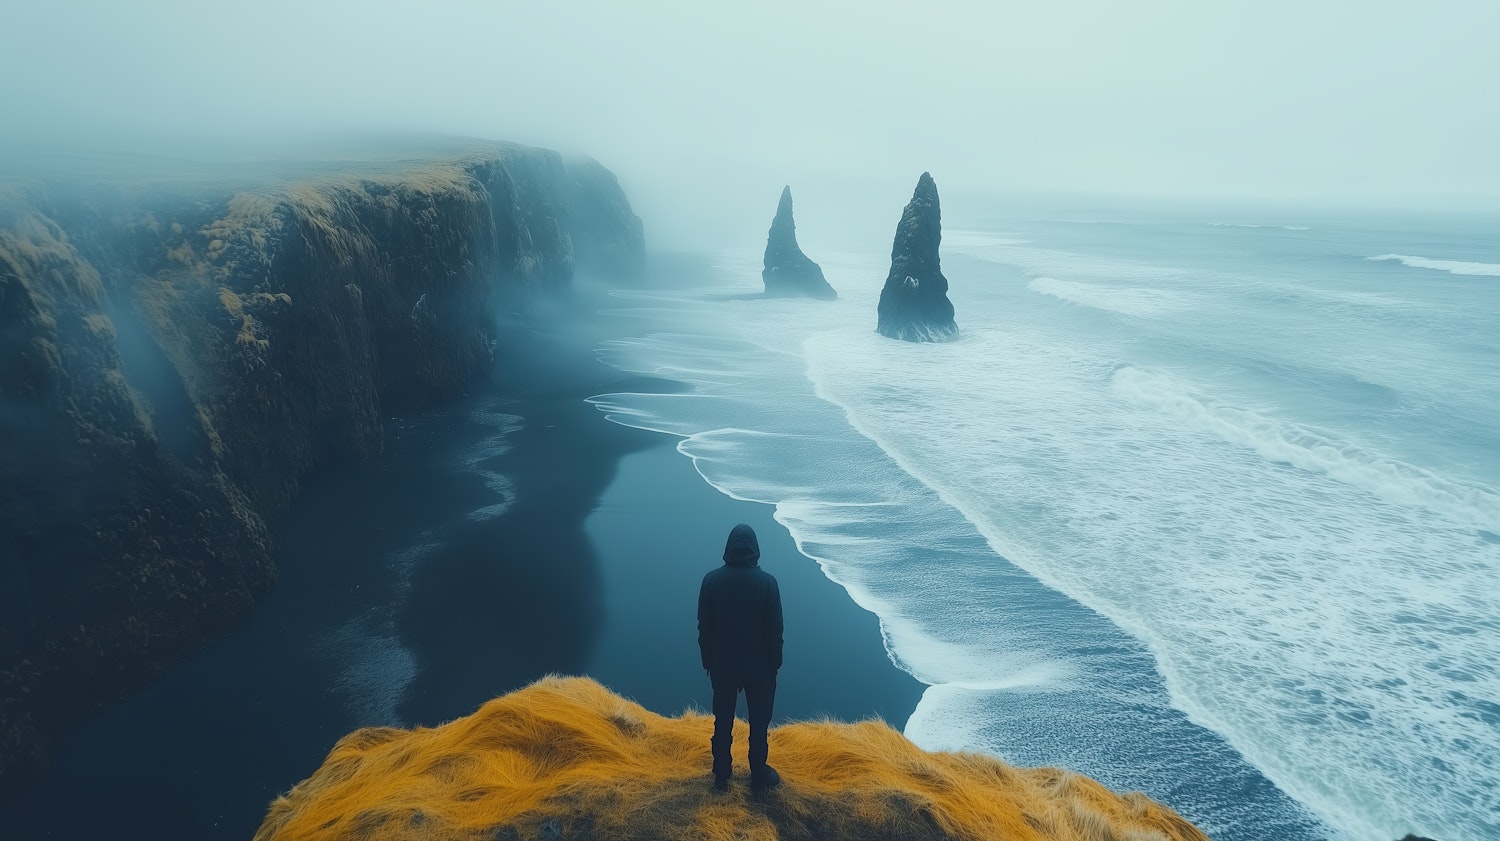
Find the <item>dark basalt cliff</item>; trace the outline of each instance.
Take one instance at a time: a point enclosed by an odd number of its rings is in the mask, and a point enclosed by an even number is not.
[[[891,268],[879,298],[877,332],[886,337],[916,342],[934,342],[951,341],[958,337],[953,307],[947,296],[948,284],[940,269],[939,248],[941,237],[940,205],[936,186],[929,173],[923,172],[919,179],[912,198],[905,208],[893,241]]]
[[[14,785],[39,766],[51,737],[62,727],[139,685],[201,645],[233,628],[275,579],[267,517],[286,507],[311,471],[371,457],[382,447],[382,414],[456,394],[493,361],[497,312],[523,310],[538,297],[567,292],[575,270],[632,275],[644,265],[641,226],[611,173],[592,160],[566,163],[551,151],[485,142],[424,159],[320,166],[318,175],[296,178],[253,176],[82,186],[61,180],[0,182],[0,788]]]
[[[837,299],[837,293],[826,280],[820,267],[802,252],[796,240],[791,192],[788,185],[781,194],[777,211],[770,227],[764,258],[763,279],[766,295],[772,297],[809,297],[825,300]]]
[[[645,275],[645,263],[642,222],[634,213],[614,173],[591,158],[568,159],[566,166],[571,186],[570,226],[575,264],[582,271],[610,276],[619,279],[639,279]]]

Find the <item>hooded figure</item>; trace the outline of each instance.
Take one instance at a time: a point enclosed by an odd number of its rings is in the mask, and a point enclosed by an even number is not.
[[[757,566],[760,550],[752,527],[740,523],[730,531],[723,557],[724,565],[706,574],[701,584],[698,607],[698,638],[703,667],[708,671],[713,689],[714,734],[711,742],[716,790],[727,790],[731,769],[730,745],[739,692],[745,692],[750,733],[749,756],[752,788],[761,789],[776,785],[780,780],[776,771],[766,764],[768,752],[767,733],[772,716],[777,673],[782,664],[783,616],[777,579]]]

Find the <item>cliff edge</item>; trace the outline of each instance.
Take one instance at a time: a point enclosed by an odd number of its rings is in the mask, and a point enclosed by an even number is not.
[[[51,738],[64,726],[142,684],[198,647],[234,628],[275,577],[268,517],[285,508],[306,476],[325,466],[357,462],[381,451],[384,416],[458,393],[494,361],[499,312],[525,311],[538,298],[566,294],[576,268],[604,274],[637,274],[645,258],[641,227],[610,171],[589,160],[566,162],[555,152],[510,144],[466,141],[440,152],[185,173],[171,169],[111,179],[0,179],[0,789],[19,782],[41,765]]]
[[[736,722],[736,778],[728,794],[713,793],[709,786],[711,716],[691,711],[676,719],[655,714],[587,679],[551,677],[489,702],[472,715],[432,729],[367,728],[350,734],[334,747],[319,770],[273,803],[254,841],[525,839],[765,839],[848,839],[1018,841],[1207,841],[1206,836],[1178,814],[1138,793],[1117,795],[1091,779],[1054,768],[1018,769],[985,755],[923,752],[884,722],[804,722],[777,727],[770,732],[771,755],[784,784],[765,793],[750,793],[745,784],[745,722]]]

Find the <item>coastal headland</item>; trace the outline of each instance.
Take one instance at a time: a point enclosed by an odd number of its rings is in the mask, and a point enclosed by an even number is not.
[[[1117,795],[1092,780],[1055,768],[1019,769],[983,755],[923,752],[883,722],[802,721],[771,730],[771,751],[783,773],[783,785],[766,793],[747,792],[743,778],[726,794],[711,792],[707,784],[709,716],[697,712],[666,719],[620,697],[589,679],[552,677],[490,702],[476,713],[438,728],[408,731],[377,727],[352,733],[333,748],[321,769],[273,804],[254,841],[311,841],[315,839],[714,839],[797,840],[830,839],[1076,841],[1135,838],[1162,841],[1207,841],[1207,837],[1175,812],[1137,793]],[[744,722],[740,720],[737,762],[744,777]]]
[[[612,173],[590,159],[567,161],[551,150],[483,141],[450,141],[438,149],[367,152],[334,160],[208,167],[149,160],[54,176],[44,167],[0,184],[0,600],[0,790],[36,775],[61,729],[131,691],[239,624],[276,579],[272,518],[285,510],[306,480],[322,470],[364,462],[382,450],[386,416],[460,395],[497,360],[497,313],[523,311],[567,292],[576,270],[633,276],[644,266],[643,233]]]

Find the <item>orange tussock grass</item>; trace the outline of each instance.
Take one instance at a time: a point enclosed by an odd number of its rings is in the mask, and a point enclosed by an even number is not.
[[[358,730],[336,744],[319,771],[273,803],[254,841],[305,841],[341,839],[708,839],[712,841],[775,839],[977,839],[1016,841],[1207,841],[1206,836],[1178,814],[1138,793],[1117,795],[1093,780],[1056,768],[1019,769],[980,754],[924,752],[883,722],[803,722],[777,727],[770,734],[771,761],[782,773],[784,785],[763,794],[746,790],[746,725],[735,723],[736,783],[726,795],[709,790],[711,716],[691,711],[675,719],[655,714],[587,679],[550,677],[484,704],[476,713],[435,728]]]

